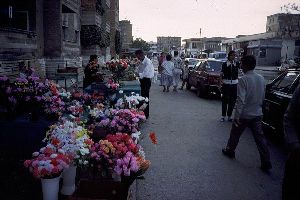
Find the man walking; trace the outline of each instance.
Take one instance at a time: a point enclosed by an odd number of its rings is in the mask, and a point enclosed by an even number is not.
[[[140,63],[138,67],[138,69],[141,91],[141,96],[149,98],[149,94],[151,85],[151,78],[155,77],[154,76],[154,68],[151,60],[145,56],[143,51],[141,50],[137,50],[135,53],[136,57],[139,59]],[[149,116],[149,103],[144,112],[147,119]]]
[[[290,102],[284,117],[284,126],[285,140],[287,144],[288,149],[290,153],[286,162],[283,182],[282,189],[282,200],[296,200],[300,199],[300,192],[299,188],[300,176],[300,113],[300,84],[295,91]]]
[[[235,112],[229,140],[226,148],[222,149],[223,154],[231,158],[235,158],[235,150],[238,144],[241,135],[247,126],[250,128],[252,133],[260,155],[261,161],[261,168],[263,171],[267,171],[272,168],[270,160],[270,156],[266,141],[264,135],[262,131],[262,106],[265,94],[265,82],[263,77],[255,73],[254,69],[256,65],[256,61],[254,56],[246,56],[241,59],[242,63],[242,69],[245,74],[244,76],[240,78],[237,88],[237,97],[236,108]]]
[[[235,55],[236,57],[235,51],[230,51],[228,54],[228,58],[227,62],[223,63],[222,68],[222,114],[221,121],[224,122],[225,120],[226,114],[228,118],[228,121],[232,121],[231,117],[236,100],[237,96],[237,91],[238,75],[239,67],[240,67],[238,62],[235,62]]]

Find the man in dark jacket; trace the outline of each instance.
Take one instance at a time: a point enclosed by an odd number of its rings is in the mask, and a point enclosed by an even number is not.
[[[225,120],[226,114],[228,118],[228,121],[232,121],[231,117],[236,100],[237,96],[237,92],[238,74],[240,66],[240,64],[239,63],[235,61],[235,55],[236,57],[235,51],[230,51],[228,54],[228,59],[222,66],[222,115],[221,119],[222,123]]]
[[[296,200],[300,199],[300,192],[299,188],[300,178],[300,84],[295,91],[293,95],[284,117],[284,128],[285,138],[287,145],[288,149],[290,153],[286,162],[285,171],[282,190],[282,200]]]

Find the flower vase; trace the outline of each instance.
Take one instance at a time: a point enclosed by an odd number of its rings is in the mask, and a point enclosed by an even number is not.
[[[75,184],[76,172],[77,166],[71,165],[71,166],[63,171],[62,177],[63,179],[63,183],[61,191],[61,194],[66,195],[72,195],[74,193],[75,189]]]
[[[42,187],[43,196],[43,200],[58,200],[59,184],[60,178],[61,176],[58,177],[50,179],[41,179]]]

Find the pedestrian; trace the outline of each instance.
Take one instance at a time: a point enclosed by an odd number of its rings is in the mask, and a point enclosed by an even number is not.
[[[176,92],[177,92],[177,88],[179,83],[181,74],[182,74],[183,66],[182,60],[179,56],[179,55],[178,51],[174,51],[174,56],[173,60],[174,64],[173,75],[173,91]]]
[[[299,84],[293,95],[288,107],[284,116],[284,130],[285,140],[289,151],[289,155],[285,165],[285,169],[282,187],[282,200],[299,200],[300,198],[299,181],[300,183],[300,117],[299,113],[300,109],[300,86]]]
[[[261,168],[263,171],[267,171],[272,168],[270,160],[270,156],[268,148],[265,137],[262,131],[262,105],[264,100],[265,92],[265,82],[263,77],[254,72],[254,69],[256,65],[256,60],[254,56],[249,55],[242,58],[242,69],[245,74],[244,76],[240,78],[238,85],[237,96],[236,108],[233,121],[229,139],[226,148],[222,149],[223,154],[231,158],[235,158],[235,150],[238,144],[241,135],[247,126],[250,128],[252,133],[260,155],[261,163]]]
[[[183,78],[182,85],[180,89],[181,90],[183,90],[184,87],[187,83],[188,79],[188,75],[189,69],[188,67],[189,61],[187,60],[184,61],[183,72],[183,77],[182,75]]]
[[[237,95],[238,72],[239,70],[240,64],[237,62],[235,62],[235,55],[236,57],[235,51],[230,51],[228,54],[228,60],[222,64],[221,76],[222,80],[222,113],[221,122],[225,121],[226,114],[228,118],[228,121],[232,121],[232,118],[231,118],[234,106],[236,101]]]
[[[89,62],[85,68],[84,71],[85,76],[83,82],[83,88],[85,88],[90,85],[97,80],[97,73],[99,68],[98,63],[98,56],[96,55],[90,55],[90,59]]]
[[[151,86],[151,80],[154,76],[154,69],[152,61],[143,54],[145,53],[141,50],[137,50],[135,53],[136,57],[139,59],[140,63],[138,67],[139,76],[141,91],[141,96],[149,98],[149,94]],[[149,104],[148,104],[144,111],[146,118],[150,117],[149,116]]]
[[[166,57],[166,62],[165,60],[162,64],[162,68],[163,68],[161,76],[162,78],[163,92],[169,92],[169,87],[173,85],[173,79],[174,63],[172,61],[172,57],[169,53]]]
[[[160,57],[158,59],[158,73],[161,74],[162,74],[162,69],[163,71],[162,64],[166,59],[166,56],[164,52],[163,51],[160,55]],[[162,86],[162,77],[160,80],[160,86]]]

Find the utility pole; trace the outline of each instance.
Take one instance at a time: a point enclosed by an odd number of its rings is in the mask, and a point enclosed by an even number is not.
[[[200,27],[200,33],[199,31],[200,35],[200,57],[202,60],[202,50],[201,37],[201,33],[202,29]]]

